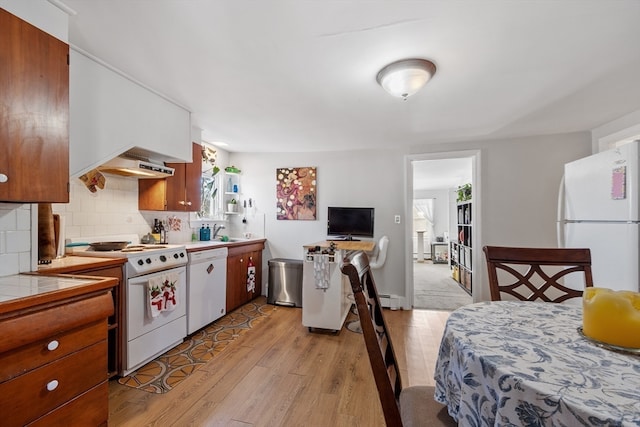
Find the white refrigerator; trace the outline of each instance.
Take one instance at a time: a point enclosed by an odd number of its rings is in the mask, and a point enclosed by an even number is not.
[[[558,206],[558,238],[560,247],[590,248],[591,252],[594,286],[620,290],[630,290],[638,292],[640,288],[640,206],[639,152],[638,147],[640,140],[616,148],[565,164],[563,184],[560,191]]]

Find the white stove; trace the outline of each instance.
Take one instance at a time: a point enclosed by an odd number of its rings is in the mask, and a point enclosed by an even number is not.
[[[188,259],[185,245],[141,244],[138,235],[111,235],[107,236],[72,238],[65,240],[67,254],[82,256],[118,258],[126,258],[125,278],[123,282],[122,293],[124,301],[124,324],[122,364],[121,375],[127,375],[154,358],[182,342],[187,333],[186,306],[186,266]],[[158,313],[151,308],[156,302],[150,289],[157,286],[158,281],[166,284],[171,283],[168,300],[172,302],[171,308],[164,308]],[[129,242],[125,249],[108,251],[92,250],[89,244],[99,242]]]
[[[70,238],[66,239],[67,253],[78,256],[118,258],[127,258],[126,270],[128,278],[163,270],[169,269],[187,264],[188,259],[185,245],[165,244],[141,244],[138,236],[133,234],[116,235]],[[104,251],[92,249],[88,244],[97,242],[130,242],[124,249]]]

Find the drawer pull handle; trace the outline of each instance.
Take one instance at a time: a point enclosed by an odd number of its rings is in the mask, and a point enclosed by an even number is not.
[[[48,383],[47,384],[47,390],[49,391],[53,391],[57,388],[59,384],[58,380],[53,380]]]
[[[52,340],[54,341],[49,342],[47,346],[47,348],[49,351],[53,351],[57,349],[59,345],[59,342],[56,340]]]

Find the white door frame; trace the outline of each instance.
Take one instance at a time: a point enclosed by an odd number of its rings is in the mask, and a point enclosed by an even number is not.
[[[480,266],[482,242],[481,237],[481,204],[482,200],[481,193],[481,150],[462,150],[457,151],[411,154],[405,156],[405,219],[405,296],[403,308],[407,310],[412,309],[414,296],[412,230],[412,221],[408,220],[412,217],[413,209],[413,162],[424,160],[439,160],[457,158],[471,158],[472,168],[472,216],[474,226],[472,230],[473,252],[472,251],[473,290],[472,294],[474,303],[482,300],[482,289],[484,285],[483,275]]]

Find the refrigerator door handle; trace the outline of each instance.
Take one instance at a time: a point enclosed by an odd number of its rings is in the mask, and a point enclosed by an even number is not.
[[[564,198],[565,194],[564,187],[565,177],[563,173],[560,183],[558,192],[557,211],[557,241],[558,247],[562,248],[565,247],[564,230],[565,223]]]

